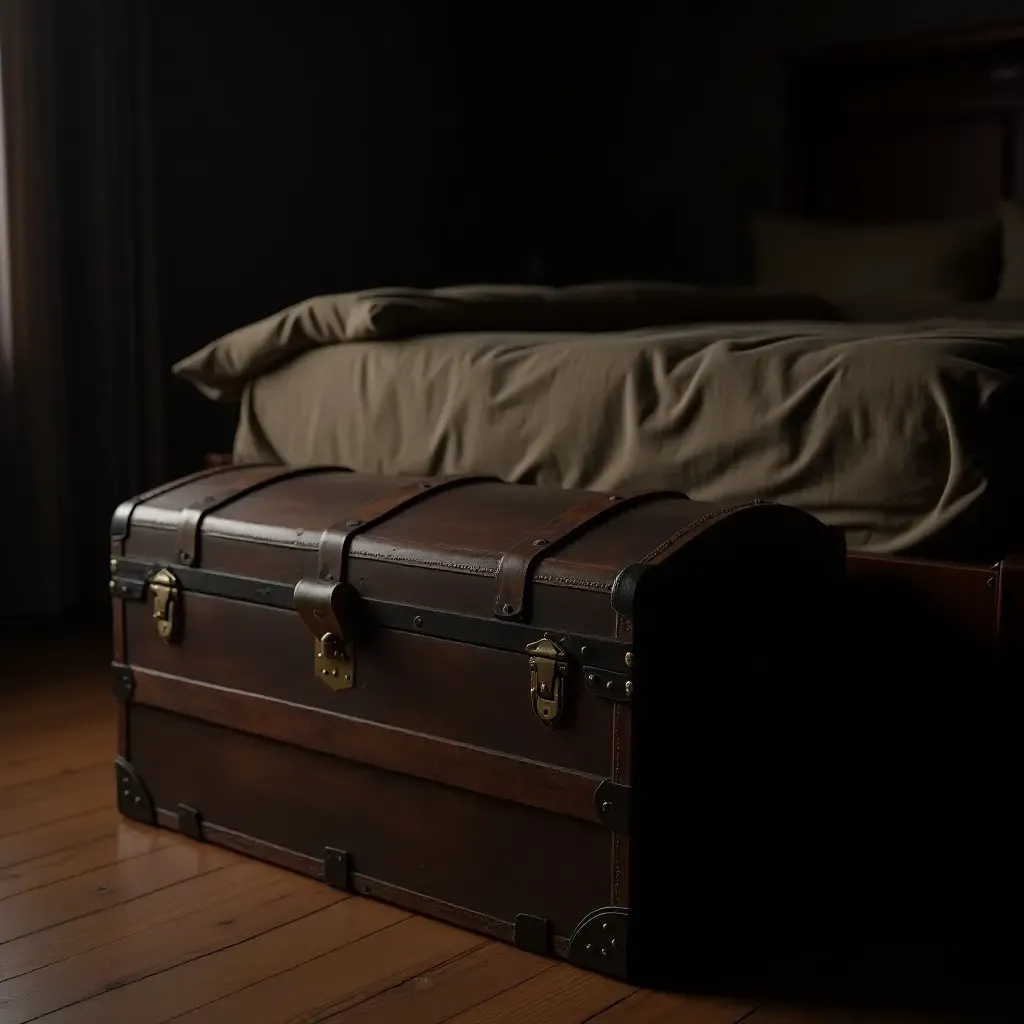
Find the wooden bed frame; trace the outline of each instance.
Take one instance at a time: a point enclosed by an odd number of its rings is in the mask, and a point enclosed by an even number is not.
[[[874,798],[900,827],[943,836],[958,831],[1000,836],[984,856],[998,859],[1019,848],[1016,806],[1018,690],[1024,669],[1024,554],[1011,554],[994,565],[943,563],[912,558],[851,555],[848,560],[854,599],[850,656],[860,668],[853,679],[865,732],[873,741]],[[963,32],[798,53],[790,57],[785,145],[787,211],[797,216],[850,223],[879,223],[993,214],[1002,199],[1024,199],[1024,23]],[[964,873],[952,865],[932,865],[940,892],[942,872]],[[921,866],[946,840],[922,847]]]

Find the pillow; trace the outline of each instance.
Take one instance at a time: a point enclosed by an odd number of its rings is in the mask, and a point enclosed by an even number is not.
[[[870,226],[815,222],[764,216],[754,222],[756,284],[765,290],[812,292],[834,301],[868,298],[895,298],[934,302],[967,301],[992,297],[996,287],[999,260],[998,221],[992,218]]]
[[[1003,202],[1000,207],[1000,218],[1002,230],[1002,264],[1000,284],[997,299],[1002,300],[1024,300],[1024,202]]]

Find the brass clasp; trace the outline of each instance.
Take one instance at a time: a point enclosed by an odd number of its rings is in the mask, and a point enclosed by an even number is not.
[[[159,637],[169,644],[177,637],[179,625],[180,588],[178,580],[168,568],[162,568],[149,577],[148,585],[152,598],[153,617]]]
[[[353,661],[349,647],[344,638],[332,633],[326,633],[315,642],[315,661],[314,670],[317,677],[335,692],[352,688],[354,684],[354,674]]]
[[[315,578],[303,578],[295,585],[292,603],[314,638],[314,674],[317,680],[337,692],[353,688],[356,684],[355,663],[355,625],[358,594],[350,584]]]
[[[531,680],[530,694],[532,706],[536,715],[544,724],[553,725],[562,714],[564,702],[564,682],[568,667],[565,650],[547,636],[528,645],[526,649],[531,656],[529,660]]]

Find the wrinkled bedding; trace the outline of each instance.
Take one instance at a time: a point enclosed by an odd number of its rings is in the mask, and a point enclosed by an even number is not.
[[[1024,324],[948,318],[889,324],[841,322],[820,305],[791,298],[768,308],[763,297],[662,291],[652,306],[641,286],[607,286],[559,304],[542,289],[490,290],[490,309],[473,290],[449,290],[417,306],[423,294],[404,290],[398,312],[382,290],[354,316],[360,296],[322,297],[214,343],[174,368],[212,398],[242,402],[234,454],[239,461],[328,462],[381,474],[492,474],[510,481],[602,490],[671,486],[703,501],[729,502],[761,497],[802,507],[843,531],[852,550],[978,559],[999,558],[1021,533],[1018,526]]]

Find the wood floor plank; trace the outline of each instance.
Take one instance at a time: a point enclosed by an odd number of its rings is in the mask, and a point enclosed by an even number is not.
[[[34,890],[10,897],[0,902],[0,944],[128,901],[225,866],[231,862],[232,856],[219,848],[205,845],[179,843],[136,858],[108,866]]]
[[[67,726],[71,722],[97,722],[101,716],[108,715],[114,699],[108,686],[99,687],[91,684],[67,688],[33,704],[23,699],[16,701],[0,698],[0,736],[6,737],[21,735],[27,732],[38,734],[44,730],[49,731]]]
[[[0,789],[76,771],[83,768],[104,763],[112,765],[116,750],[116,730],[111,722],[77,737],[75,741],[59,748],[41,744],[35,751],[25,751],[11,761],[0,764]]]
[[[160,928],[182,917],[210,906],[253,885],[253,877],[271,881],[277,876],[276,869],[246,861],[250,870],[240,876],[232,866],[208,873],[96,913],[75,919],[0,946],[0,980],[7,980],[83,954],[98,947],[140,934],[148,929]]]
[[[5,838],[0,840],[0,869],[10,867],[116,833],[121,819],[113,806],[80,814]]]
[[[393,907],[359,898],[345,899],[325,909],[207,957],[195,960],[134,983],[98,995],[87,1001],[35,1019],[42,1024],[82,1024],[83,1020],[112,1024],[159,1024],[354,942],[411,916]]]
[[[0,900],[119,862],[146,854],[181,841],[175,833],[138,827],[123,821],[116,831],[84,843],[37,857],[8,868],[0,869]]]
[[[635,987],[563,964],[558,965],[492,998],[450,1018],[451,1024],[580,1024],[635,992]]]
[[[218,872],[221,897],[170,922],[115,941],[0,984],[0,1024],[23,1024],[35,1017],[79,1003],[107,991],[113,990],[210,954],[311,914],[343,899],[344,895],[300,876],[268,871],[262,865],[241,863]]]
[[[106,784],[112,795],[114,784],[114,770],[112,765],[101,765],[87,766],[87,767],[5,788],[0,791],[0,820],[3,816],[3,812],[20,806],[50,799],[63,793],[78,791],[79,787],[88,786],[90,781]]]
[[[343,1000],[357,996],[361,992],[390,983],[397,984],[412,972],[425,970],[486,943],[483,937],[419,917],[408,918],[341,948],[197,1009],[179,1018],[176,1024],[218,1024],[230,1020],[243,1020],[248,1024],[299,1024],[317,1018]]]
[[[756,1008],[756,1004],[724,999],[679,995],[640,990],[588,1020],[588,1024],[738,1024],[746,1021]]]
[[[0,747],[0,771],[34,760],[51,758],[57,753],[88,745],[95,740],[114,736],[112,717],[105,713],[98,713],[81,720],[56,724],[49,722],[30,727],[25,725],[15,727],[5,721],[0,734],[3,743]]]
[[[48,794],[18,801],[0,810],[0,838],[9,836],[78,814],[110,806],[114,799],[114,774],[108,765],[97,765],[55,780],[47,778],[45,787],[39,780],[22,787],[12,787],[15,791],[26,789],[37,793],[50,789]],[[0,793],[10,794],[10,789]]]
[[[433,969],[420,969],[401,983],[387,986],[379,994],[366,989],[324,1016],[320,1013],[309,1018],[309,1024],[376,1024],[381,1021],[400,1021],[404,1024],[438,1024],[556,966],[551,961],[496,942],[488,942]]]

